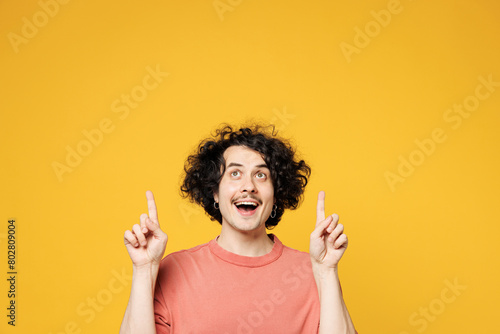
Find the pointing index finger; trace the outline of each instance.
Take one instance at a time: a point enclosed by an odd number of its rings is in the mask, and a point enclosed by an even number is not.
[[[149,214],[149,218],[155,223],[159,225],[158,217],[157,214],[157,210],[153,193],[152,192],[148,190],[146,193],[148,208]]]
[[[324,191],[320,191],[318,195],[317,210],[317,217],[316,226],[322,221],[325,219],[325,203],[324,205],[325,199],[325,193]]]

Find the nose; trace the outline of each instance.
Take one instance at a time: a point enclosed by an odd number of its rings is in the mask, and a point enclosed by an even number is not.
[[[240,190],[242,193],[245,192],[255,193],[257,190],[251,176],[250,176],[243,178],[242,184]]]

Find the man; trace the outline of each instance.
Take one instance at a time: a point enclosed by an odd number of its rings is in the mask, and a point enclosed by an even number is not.
[[[338,263],[349,243],[336,214],[325,217],[324,203],[325,193],[320,191],[318,198],[316,227],[310,236],[310,254],[303,253],[284,246],[276,236],[266,233],[266,229],[277,225],[286,209],[297,209],[311,170],[303,160],[297,161],[290,145],[258,126],[236,130],[225,125],[217,131],[215,137],[201,142],[196,153],[188,157],[185,167],[186,174],[181,189],[186,197],[201,205],[212,220],[217,220],[221,225],[221,233],[216,239],[188,250],[172,253],[162,260],[168,237],[160,228],[154,196],[149,190],[146,194],[150,216],[142,213],[139,224],[124,233],[126,247],[133,264],[133,278],[130,298],[119,333],[216,333],[220,334],[281,333],[322,333],[356,333],[343,299],[338,274]]]

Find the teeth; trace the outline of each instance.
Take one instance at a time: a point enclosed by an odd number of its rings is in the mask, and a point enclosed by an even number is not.
[[[237,206],[242,205],[248,205],[257,206],[257,204],[253,202],[240,202],[236,203]]]

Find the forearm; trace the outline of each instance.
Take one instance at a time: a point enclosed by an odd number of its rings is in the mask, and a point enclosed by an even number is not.
[[[319,334],[354,334],[356,332],[348,311],[344,302],[337,269],[326,269],[328,270],[313,267],[314,276],[317,284],[320,302],[320,325]]]
[[[130,297],[120,329],[120,334],[156,334],[153,302],[155,285],[158,272],[158,265],[150,265],[140,268],[134,267]]]

